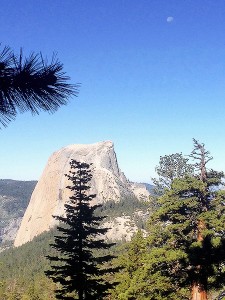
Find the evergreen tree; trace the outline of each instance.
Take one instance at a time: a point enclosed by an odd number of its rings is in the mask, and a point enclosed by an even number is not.
[[[139,255],[138,263],[141,267],[135,268],[136,265],[133,259],[128,260],[133,267],[133,271],[128,275],[128,271],[132,267],[125,267],[126,271],[120,279],[120,283],[117,287],[118,295],[118,299],[125,300],[131,299],[146,300],[180,299],[205,300],[209,299],[210,292],[220,290],[225,283],[225,191],[220,189],[222,185],[223,173],[214,171],[206,168],[207,163],[211,158],[208,151],[206,151],[204,145],[194,140],[193,158],[197,159],[195,175],[186,175],[180,178],[175,178],[172,182],[170,188],[165,189],[164,194],[157,199],[158,203],[157,209],[150,217],[148,224],[148,236],[138,243]],[[123,281],[126,282],[126,289],[128,293],[122,293],[120,289],[122,287]],[[131,244],[130,251],[134,248]]]
[[[49,63],[43,59],[42,54],[37,54],[31,53],[30,57],[24,57],[22,49],[19,56],[15,55],[9,47],[5,47],[0,54],[0,123],[6,126],[8,122],[15,118],[15,117],[18,112],[30,111],[34,114],[38,114],[41,110],[50,112],[51,113],[56,111],[58,107],[67,103],[69,95],[76,95],[78,86],[69,84],[68,82],[69,78],[63,71],[63,64],[58,61],[54,54],[50,63]]]
[[[161,156],[160,157],[159,166],[156,166],[155,170],[158,176],[158,178],[152,178],[153,184],[155,185],[154,189],[154,193],[158,196],[162,195],[166,189],[170,188],[172,183],[175,178],[183,178],[184,176],[193,174],[194,168],[193,164],[188,163],[189,159],[183,157],[182,153],[177,153],[169,155]]]
[[[109,249],[112,244],[107,244],[100,236],[108,231],[106,228],[101,228],[100,223],[104,217],[99,217],[95,216],[95,211],[100,205],[95,205],[91,206],[90,202],[97,196],[93,194],[88,194],[90,187],[88,185],[92,177],[90,167],[88,164],[70,160],[71,170],[67,176],[72,185],[67,187],[72,193],[70,200],[65,206],[65,217],[61,216],[54,217],[64,225],[58,226],[59,235],[55,237],[55,241],[51,246],[61,254],[60,256],[48,256],[51,262],[55,262],[50,271],[45,272],[47,276],[53,279],[54,282],[60,283],[61,288],[56,291],[56,299],[102,299],[108,293],[107,291],[112,285],[106,282],[103,278],[107,273],[116,271],[112,268],[100,265],[109,262],[113,257],[109,255],[95,255],[94,252],[105,249]]]
[[[146,282],[142,281],[144,271],[143,268],[143,255],[146,250],[146,242],[143,236],[143,232],[139,230],[133,237],[131,241],[125,245],[121,246],[121,254],[116,261],[116,265],[122,266],[122,271],[116,274],[116,278],[119,283],[116,287],[112,293],[112,299],[126,300],[127,299],[133,299],[137,300],[142,299],[143,295],[145,292],[143,288]]]
[[[198,161],[195,165],[197,171],[196,176],[187,176],[183,178],[176,179],[172,182],[171,189],[166,190],[165,194],[159,198],[159,208],[151,217],[149,223],[149,232],[148,243],[151,250],[151,257],[156,250],[156,253],[163,253],[164,260],[163,264],[159,261],[154,264],[155,272],[160,272],[165,278],[170,280],[170,285],[174,291],[184,289],[184,296],[180,299],[190,299],[189,290],[191,290],[191,299],[207,300],[211,290],[221,288],[225,282],[225,270],[224,266],[225,260],[225,208],[224,204],[225,198],[225,190],[218,190],[222,183],[223,173],[211,170],[207,170],[206,165],[212,158],[209,156],[209,152],[205,150],[204,145],[194,140],[194,149],[191,156]],[[152,264],[150,264],[148,269],[152,269]]]
[[[164,271],[164,267],[168,262],[168,257],[166,258],[167,249],[160,249],[152,247],[149,249],[150,244],[147,238],[144,238],[141,232],[138,232],[127,246],[126,251],[118,258],[118,262],[123,268],[122,272],[116,274],[116,278],[119,282],[112,294],[113,298],[111,299],[126,300],[163,300],[186,299],[184,291],[176,290],[170,277],[165,276]]]

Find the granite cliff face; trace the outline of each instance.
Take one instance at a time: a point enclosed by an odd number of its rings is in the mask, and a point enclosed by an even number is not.
[[[107,141],[88,145],[72,145],[65,147],[54,153],[50,157],[41,177],[36,186],[16,237],[14,245],[17,247],[31,240],[36,236],[53,227],[57,223],[52,215],[62,215],[64,212],[64,204],[69,198],[70,190],[65,188],[70,183],[64,174],[68,174],[70,166],[69,163],[72,158],[82,162],[92,163],[92,173],[93,175],[90,192],[97,195],[94,203],[103,203],[110,200],[117,202],[124,198],[137,197],[135,198],[148,199],[149,193],[144,185],[136,185],[127,181],[126,177],[119,169],[112,141]]]

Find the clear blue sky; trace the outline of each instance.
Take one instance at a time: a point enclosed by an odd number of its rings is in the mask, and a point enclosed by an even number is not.
[[[191,153],[193,137],[206,144],[214,158],[210,166],[218,170],[225,170],[225,1],[219,0],[90,0],[19,0],[2,0],[1,5],[0,32],[2,46],[9,45],[17,53],[22,46],[25,53],[42,51],[44,56],[51,57],[53,50],[57,53],[73,83],[82,82],[79,98],[71,98],[70,103],[52,115],[45,113],[34,117],[27,113],[20,115],[4,129],[0,131],[1,140],[0,159],[0,178],[22,179],[26,180],[39,178],[50,155],[55,151],[69,144],[84,143],[92,143],[111,139],[114,143],[120,167],[129,180],[149,182],[161,155],[179,152],[186,154]]]

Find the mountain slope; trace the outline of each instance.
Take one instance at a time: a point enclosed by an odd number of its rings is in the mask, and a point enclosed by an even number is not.
[[[15,246],[19,246],[31,240],[36,236],[45,231],[49,230],[56,225],[56,220],[51,216],[64,214],[64,205],[69,198],[71,191],[65,187],[70,183],[65,175],[69,173],[70,167],[69,162],[73,159],[85,162],[93,165],[91,166],[93,177],[91,183],[91,188],[90,192],[97,195],[93,203],[105,203],[109,201],[119,202],[125,199],[138,199],[148,201],[149,193],[144,184],[134,184],[129,182],[119,168],[112,141],[106,141],[93,144],[82,145],[80,144],[67,146],[52,154],[33,193],[28,207],[24,216],[14,244]]]
[[[6,179],[0,179],[0,212],[1,210],[0,219],[0,249],[6,245],[11,244],[14,240],[22,219],[22,218],[27,207],[32,193],[36,185],[37,181],[21,181]]]

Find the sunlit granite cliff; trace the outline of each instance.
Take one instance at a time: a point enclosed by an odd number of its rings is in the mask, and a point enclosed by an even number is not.
[[[25,213],[20,227],[16,237],[14,245],[19,246],[31,240],[36,236],[53,227],[57,223],[52,215],[62,215],[64,212],[64,204],[69,198],[70,190],[65,188],[69,183],[65,175],[69,172],[70,167],[69,163],[72,158],[82,162],[92,163],[92,171],[93,177],[91,183],[91,188],[90,192],[98,196],[94,199],[95,203],[103,203],[109,200],[119,201],[123,198],[136,197],[142,199],[148,199],[149,193],[144,185],[137,184],[129,182],[119,168],[112,141],[106,141],[93,144],[78,144],[67,146],[52,154],[48,161],[41,177],[37,184],[35,189],[31,197],[30,202]]]

